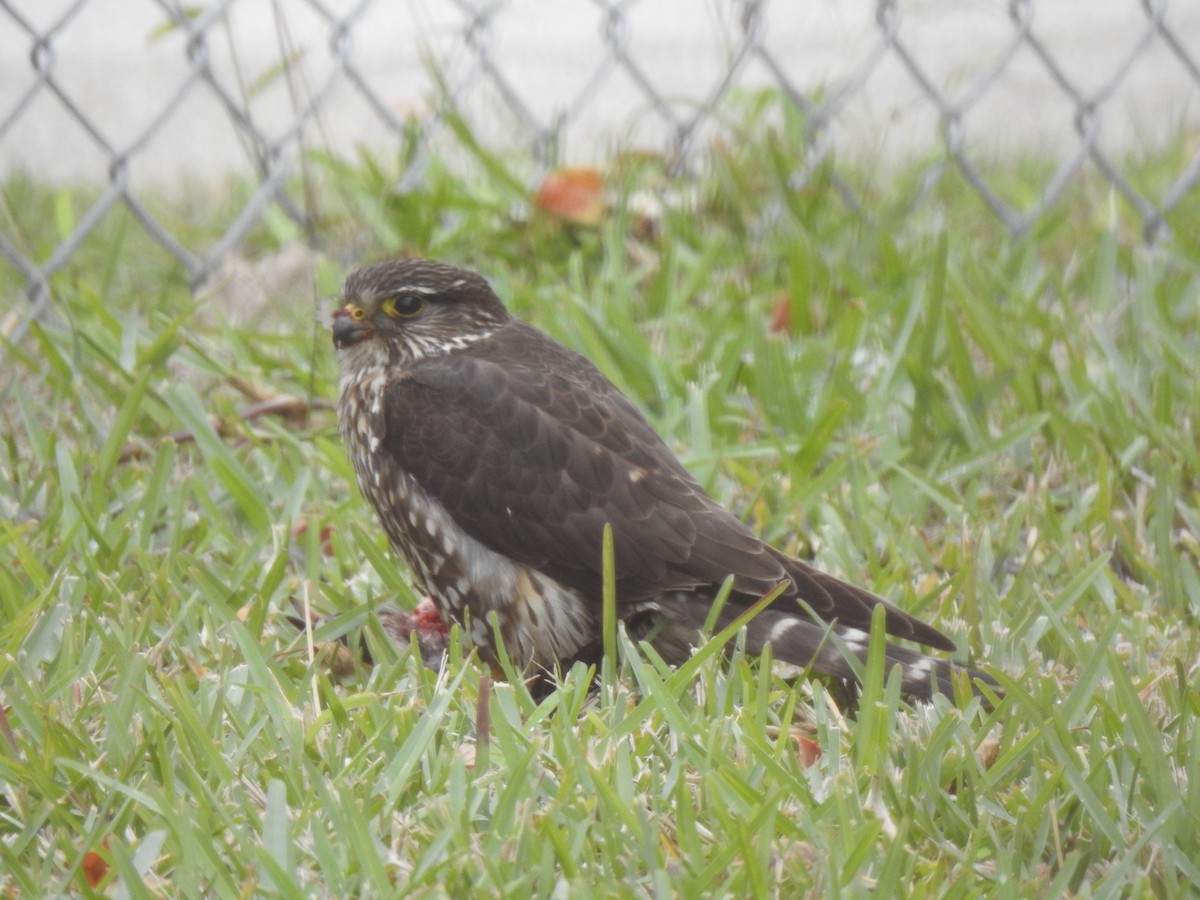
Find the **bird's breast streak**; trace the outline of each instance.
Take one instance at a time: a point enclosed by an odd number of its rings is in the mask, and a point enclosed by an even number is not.
[[[444,617],[461,622],[470,614],[470,638],[494,661],[493,636],[487,613],[498,611],[507,654],[523,670],[536,662],[549,667],[557,660],[571,657],[589,639],[594,627],[592,611],[578,594],[550,578],[489,549],[459,526],[440,501],[429,494],[387,454],[378,452],[384,436],[382,399],[387,383],[383,368],[369,368],[355,378],[343,379],[338,406],[342,434],[351,456],[360,490],[375,509],[394,548],[403,556],[423,590],[431,594]]]

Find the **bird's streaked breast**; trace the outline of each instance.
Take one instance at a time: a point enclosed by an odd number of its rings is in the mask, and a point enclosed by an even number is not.
[[[558,660],[569,658],[590,640],[596,626],[589,606],[576,591],[563,587],[552,578],[493,551],[464,531],[439,501],[429,495],[411,474],[404,471],[387,451],[384,403],[388,389],[405,376],[392,374],[384,364],[369,364],[357,369],[343,369],[337,406],[340,430],[354,468],[359,489],[374,508],[394,549],[405,559],[421,589],[432,596],[446,624],[470,618],[470,638],[494,663],[493,638],[487,613],[498,611],[507,654],[519,668],[535,664],[551,666]],[[341,353],[357,354],[357,345]]]

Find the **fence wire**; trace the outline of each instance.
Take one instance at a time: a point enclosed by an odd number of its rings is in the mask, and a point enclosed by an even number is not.
[[[924,182],[958,176],[1014,235],[1027,231],[1087,169],[1095,170],[1136,212],[1150,241],[1165,231],[1165,217],[1200,180],[1200,3],[1169,8],[1167,0],[1114,0],[1121,16],[1107,24],[1088,2],[1025,0],[999,2],[867,0],[711,0],[704,4],[635,0],[294,0],[214,0],[202,6],[146,0],[133,35],[109,0],[0,0],[0,171],[24,166],[34,178],[86,179],[104,188],[53,247],[33,248],[22,236],[19,209],[0,216],[0,256],[17,269],[36,308],[49,300],[50,278],[68,264],[104,220],[123,206],[199,287],[273,208],[312,233],[295,177],[308,149],[345,153],[358,142],[383,146],[417,138],[402,184],[418,183],[445,130],[444,110],[451,107],[487,140],[527,151],[542,169],[623,141],[653,144],[682,166],[697,156],[745,91],[772,89],[803,113],[807,147],[796,185],[833,158],[833,178],[850,205],[859,201],[849,182],[838,179],[837,163],[874,138],[881,157],[934,143]],[[195,247],[152,212],[152,196],[180,174],[171,161],[188,172],[214,164],[253,178],[254,189],[208,246]],[[1050,146],[1057,169],[1023,191],[1024,204],[994,186],[985,174],[988,157],[1011,148],[1013,134],[1031,130]],[[1166,126],[1185,147],[1166,184],[1142,185],[1121,161],[1145,142],[1172,140]],[[903,116],[911,122],[904,131],[885,124]],[[1114,141],[1113,130],[1134,134]]]

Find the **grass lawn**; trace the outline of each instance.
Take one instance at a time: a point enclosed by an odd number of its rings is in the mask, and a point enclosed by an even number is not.
[[[604,173],[610,206],[591,225],[565,222],[530,203],[519,161],[476,152],[469,176],[434,166],[420,189],[391,193],[392,160],[313,161],[313,207],[329,245],[291,284],[269,279],[300,240],[285,220],[269,219],[242,252],[255,284],[221,282],[196,302],[171,262],[128,220],[113,216],[54,283],[53,315],[4,347],[0,383],[0,895],[217,896],[858,896],[1194,896],[1200,876],[1200,205],[1194,195],[1171,214],[1172,238],[1147,249],[1120,199],[1098,182],[1082,181],[1025,238],[1009,238],[974,195],[950,180],[912,210],[917,179],[867,170],[852,186],[871,215],[849,209],[829,171],[789,188],[800,153],[787,125],[771,130],[752,119],[687,177],[669,175],[653,157],[629,154]],[[331,409],[337,378],[327,330],[328,297],[353,264],[404,252],[441,258],[485,272],[514,311],[590,357],[641,406],[700,480],[772,542],[887,596],[954,635],[964,656],[998,674],[1008,694],[992,712],[971,701],[907,707],[890,681],[872,680],[858,705],[837,705],[833,688],[712,645],[677,672],[627,642],[598,697],[581,669],[540,705],[518,686],[482,683],[477,661],[457,649],[440,673],[424,669],[413,649],[389,646],[369,612],[379,603],[417,603],[355,486]],[[71,228],[82,197],[16,178],[3,186],[4,225],[35,255]],[[205,204],[164,203],[159,213],[186,239],[212,240]],[[0,268],[0,320],[19,321],[25,307],[16,273]],[[369,669],[325,641],[362,632],[377,663]],[[326,617],[311,641],[286,621],[297,604]],[[993,177],[1018,203],[1027,201],[1017,164]],[[236,185],[208,210],[237,203]],[[1166,177],[1149,161],[1143,184]]]

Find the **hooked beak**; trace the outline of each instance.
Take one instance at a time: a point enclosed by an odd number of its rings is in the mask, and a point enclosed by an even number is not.
[[[352,304],[348,304],[334,311],[332,315],[332,336],[335,347],[339,349],[350,347],[362,341],[370,335],[371,330],[360,309]]]

